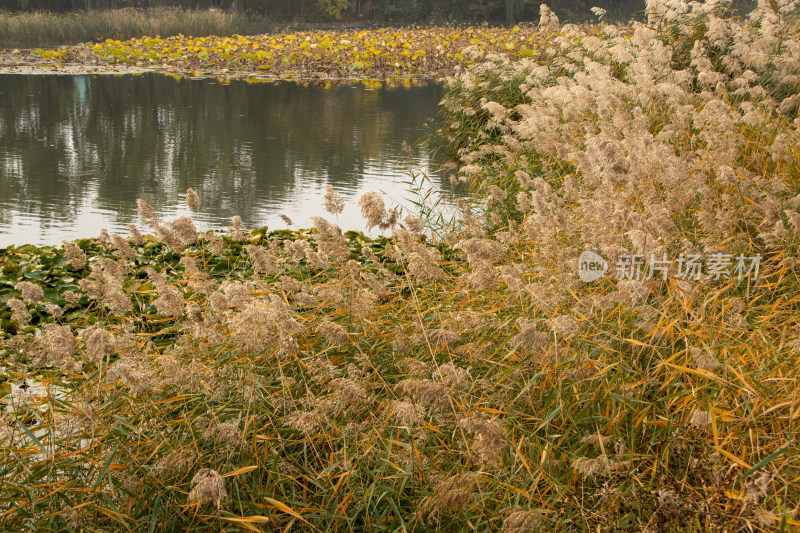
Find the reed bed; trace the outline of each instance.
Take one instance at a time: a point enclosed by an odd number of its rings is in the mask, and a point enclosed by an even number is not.
[[[434,232],[419,218],[398,216],[376,192],[359,199],[366,222],[392,235],[372,241],[318,216],[312,230],[247,231],[235,217],[228,235],[198,234],[189,218],[162,222],[143,201],[139,211],[153,236],[103,236],[54,247],[10,247],[0,258],[4,371],[10,388],[0,420],[0,516],[8,529],[154,531],[268,530],[385,531],[689,531],[788,530],[800,527],[797,453],[800,355],[798,268],[800,189],[797,41],[790,6],[764,3],[746,19],[726,17],[725,4],[649,3],[649,20],[624,31],[616,26],[564,27],[543,7],[543,30],[555,33],[540,62],[494,55],[451,78],[442,108],[454,179],[473,185],[476,200],[461,203],[458,223]],[[588,250],[607,262],[608,272],[597,279],[580,278],[578,257]],[[341,201],[331,189],[323,207],[331,217],[341,211]],[[185,202],[201,210],[200,200],[190,189]]]
[[[165,8],[143,10],[104,10],[91,12],[57,13],[36,12],[15,14],[0,12],[0,47],[29,48],[75,44],[90,41],[125,40],[145,35],[166,37],[178,35],[207,36],[211,35],[224,36],[264,33],[271,29],[270,23],[261,17],[207,10],[188,10]]]

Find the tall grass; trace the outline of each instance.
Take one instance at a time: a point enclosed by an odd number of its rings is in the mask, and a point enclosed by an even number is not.
[[[790,52],[800,46],[786,31],[784,14],[767,3],[747,22],[684,4],[651,2],[657,22],[633,25],[632,36],[615,27],[561,27],[543,61],[514,61],[496,54],[450,81],[443,130],[458,164],[456,174],[476,187],[475,205],[461,204],[457,222],[433,240],[417,218],[398,219],[374,192],[359,199],[367,224],[392,229],[392,237],[371,240],[316,217],[314,231],[246,231],[235,216],[228,236],[197,234],[189,218],[163,223],[143,201],[139,212],[156,237],[106,236],[54,248],[10,247],[0,256],[0,318],[4,379],[13,385],[0,414],[0,519],[8,529],[140,531],[299,530],[338,531],[787,531],[799,527],[800,347],[800,147],[797,68]],[[651,264],[664,253],[761,257],[759,274],[687,277],[675,268],[634,280],[613,274],[624,255],[636,254]],[[586,249],[601,253],[610,264],[609,276],[585,284],[577,277],[577,256]],[[330,192],[325,209],[334,216],[341,211],[340,199]]]
[[[0,12],[0,47],[12,47],[28,48],[72,44],[109,39],[122,40],[145,36],[171,36],[180,34],[198,36],[224,36],[263,33],[270,30],[270,23],[261,17],[215,11],[160,8],[145,10],[121,10],[66,13],[62,14],[37,12],[16,14]]]

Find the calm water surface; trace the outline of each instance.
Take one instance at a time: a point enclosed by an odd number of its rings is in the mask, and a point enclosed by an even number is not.
[[[195,188],[203,203],[201,213],[192,215],[199,230],[226,229],[232,215],[240,215],[248,228],[267,225],[274,229],[287,227],[277,216],[286,213],[297,227],[310,227],[310,216],[327,215],[320,209],[326,184],[331,184],[348,202],[337,222],[345,229],[364,229],[356,199],[365,190],[382,190],[386,199],[407,207],[409,169],[425,171],[431,179],[429,186],[449,195],[449,188],[428,167],[431,163],[423,149],[403,150],[403,142],[415,147],[426,132],[425,122],[435,115],[442,90],[437,86],[374,90],[359,87],[307,87],[291,83],[257,84],[235,81],[227,85],[212,79],[178,81],[159,74],[136,76],[40,76],[0,75],[0,247],[15,244],[56,244],[66,240],[98,235],[101,229],[127,235],[126,225],[136,221],[136,198],[143,198],[168,219],[189,212],[182,203],[187,187]]]

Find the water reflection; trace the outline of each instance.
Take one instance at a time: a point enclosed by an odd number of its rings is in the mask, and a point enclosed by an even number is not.
[[[287,83],[250,85],[240,80],[226,85],[210,79],[177,81],[158,74],[138,76],[32,76],[0,75],[0,246],[27,243],[43,244],[98,234],[102,227],[122,233],[126,224],[135,221],[135,199],[143,198],[168,217],[183,212],[181,198],[187,187],[195,188],[203,201],[202,215],[196,218],[203,229],[226,227],[232,214],[240,214],[248,227],[262,226],[285,227],[276,215],[285,213],[301,226],[308,226],[310,216],[318,214],[325,183],[331,183],[348,201],[348,207],[338,220],[345,229],[361,229],[362,223],[355,200],[363,190],[380,189],[397,201],[403,196],[408,163],[424,169],[429,163],[425,155],[403,153],[402,143],[414,144],[424,132],[423,123],[436,113],[441,88],[434,86],[387,90],[368,90],[362,87],[315,87]],[[433,186],[445,190],[436,176],[432,176]]]

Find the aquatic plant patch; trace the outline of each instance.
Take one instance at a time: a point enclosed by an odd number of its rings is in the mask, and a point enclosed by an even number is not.
[[[441,27],[397,29],[390,28],[349,31],[314,31],[226,37],[195,37],[182,35],[171,37],[146,37],[124,41],[112,40],[50,50],[39,49],[31,52],[32,56],[60,63],[127,65],[157,68],[183,72],[208,71],[238,75],[251,74],[275,78],[332,79],[337,80],[364,79],[383,80],[407,77],[442,78],[453,73],[455,68],[480,62],[487,54],[500,54],[504,57],[538,57],[540,48],[550,37],[550,33],[528,24],[510,29],[482,27],[449,28]]]

